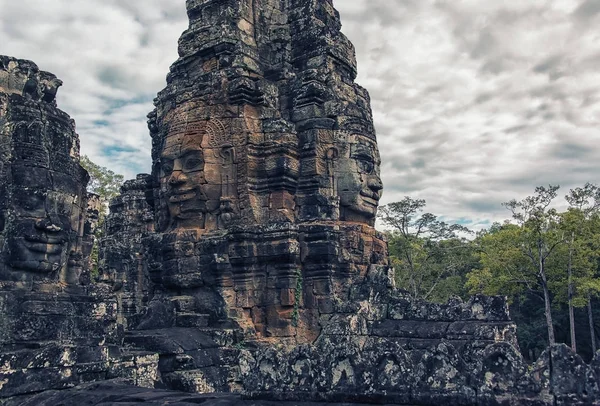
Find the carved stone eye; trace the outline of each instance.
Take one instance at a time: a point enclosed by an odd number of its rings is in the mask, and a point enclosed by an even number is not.
[[[162,170],[164,174],[165,175],[169,175],[172,173],[174,166],[174,165],[173,161],[164,161],[162,165]]]
[[[369,175],[373,173],[374,169],[374,164],[372,161],[368,161],[364,159],[358,159],[358,165],[360,170],[364,173]]]
[[[184,169],[189,170],[193,170],[198,168],[202,166],[203,162],[201,159],[192,157],[187,159],[184,164]]]

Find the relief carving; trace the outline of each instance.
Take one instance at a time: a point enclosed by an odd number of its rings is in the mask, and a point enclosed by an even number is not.
[[[44,107],[35,109],[35,104],[13,95],[8,109],[11,116],[24,120],[14,124],[7,134],[11,141],[11,156],[5,164],[10,168],[5,174],[12,180],[7,186],[10,198],[4,217],[11,218],[6,227],[4,258],[7,267],[13,271],[9,279],[29,280],[32,273],[44,274],[57,280],[75,280],[69,273],[81,274],[81,261],[78,254],[82,232],[82,206],[86,204],[85,188],[88,178],[86,173],[70,155],[70,143],[67,139],[76,137],[72,123],[68,118]],[[63,160],[70,162],[57,162]]]
[[[206,232],[224,228],[232,221],[237,211],[236,205],[237,193],[236,158],[230,132],[219,119],[203,120],[191,118],[194,114],[187,111],[182,114],[174,114],[172,119],[166,119],[162,123],[167,132],[160,155],[160,196],[168,209],[169,218],[168,231],[195,229]]]
[[[380,166],[381,162],[377,145],[369,138],[357,134],[353,134],[339,141],[339,158],[334,161],[335,188],[340,200],[340,220],[363,223],[374,226],[378,205],[383,187],[380,176]]]

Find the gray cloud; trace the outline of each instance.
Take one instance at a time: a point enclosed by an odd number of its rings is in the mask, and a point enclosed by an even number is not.
[[[397,3],[384,0],[338,2],[346,33],[356,44],[360,73],[358,81],[371,91],[384,164],[382,171],[386,190],[383,203],[398,200],[407,194],[427,200],[430,211],[451,218],[501,220],[509,216],[499,203],[531,194],[537,184],[560,183],[564,192],[588,181],[597,181],[600,165],[594,157],[600,156],[600,134],[594,130],[600,123],[600,76],[597,72],[598,51],[594,40],[597,30],[589,21],[598,15],[598,1],[565,0],[540,2],[506,1],[502,2],[460,1],[423,1],[410,10],[410,18],[398,18],[398,24],[385,23],[384,17],[372,15],[385,11],[389,17],[395,13],[382,7]],[[347,20],[346,8],[356,10]],[[360,13],[369,13],[369,18],[361,20]]]
[[[552,156],[557,158],[576,162],[577,161],[581,162],[585,162],[593,159],[594,151],[589,148],[589,146],[584,144],[566,141],[566,142],[556,145],[552,152]]]
[[[43,69],[53,72],[65,82],[58,95],[58,104],[76,120],[81,140],[81,151],[98,163],[131,177],[137,172],[150,170],[150,142],[144,116],[152,109],[152,100],[164,84],[169,65],[177,58],[177,38],[187,26],[185,3],[168,0],[145,0],[141,2],[118,0],[88,0],[80,2],[65,0],[44,1],[40,0],[0,0],[0,36],[3,40],[0,46],[0,53],[35,61]]]
[[[563,193],[588,181],[597,181],[600,170],[600,77],[596,27],[600,13],[600,0],[491,1],[471,0],[333,0],[342,17],[343,31],[356,46],[359,72],[358,82],[370,91],[383,163],[384,203],[400,200],[406,195],[427,200],[429,212],[480,227],[509,216],[499,203],[531,194],[537,185],[561,183]],[[187,26],[184,0],[90,0],[75,2],[68,0],[0,0],[0,53],[33,60],[43,69],[57,74],[66,83],[59,93],[59,105],[77,121],[83,152],[99,163],[130,176],[150,169],[150,142],[144,118],[157,91],[163,88],[169,65],[177,58],[177,38]]]
[[[592,18],[600,13],[600,0],[584,0],[574,13],[576,17],[583,20],[587,20]]]

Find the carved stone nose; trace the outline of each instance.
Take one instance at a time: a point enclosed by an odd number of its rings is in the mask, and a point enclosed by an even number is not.
[[[372,176],[369,180],[368,185],[370,189],[376,192],[378,192],[383,189],[383,185],[381,179],[377,176]]]
[[[168,182],[169,182],[170,185],[176,185],[181,184],[185,182],[185,178],[184,180],[183,175],[180,171],[174,171],[171,175]]]
[[[61,227],[55,224],[50,218],[45,218],[47,219],[40,220],[36,222],[35,227],[40,230],[48,232],[58,232],[63,231]]]

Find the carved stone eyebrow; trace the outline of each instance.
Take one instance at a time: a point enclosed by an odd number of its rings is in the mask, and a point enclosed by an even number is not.
[[[351,150],[351,156],[356,157],[361,157],[370,159],[375,160],[375,151],[373,147],[368,145],[362,144],[358,143],[360,144],[354,144],[352,149]]]
[[[194,155],[196,155],[204,160],[204,151],[200,149],[188,149],[182,148],[179,155],[179,158],[183,158],[188,157]]]
[[[173,148],[174,149],[168,149],[164,150],[160,157],[162,161],[167,160],[168,160],[172,161],[178,158],[180,154],[177,152],[179,151],[177,148],[177,150]]]

